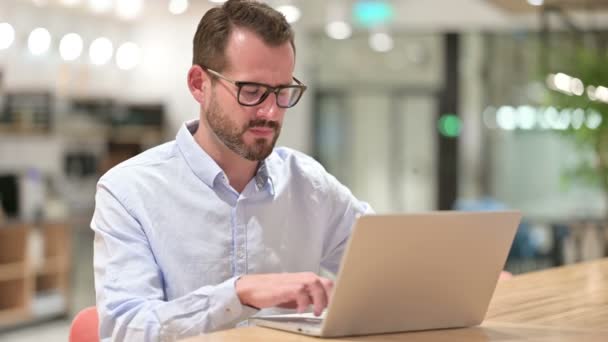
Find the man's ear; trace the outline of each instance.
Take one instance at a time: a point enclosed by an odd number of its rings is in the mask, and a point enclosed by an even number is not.
[[[187,81],[189,89],[193,97],[199,104],[203,104],[205,92],[209,84],[209,78],[206,72],[198,65],[193,65],[188,72]]]

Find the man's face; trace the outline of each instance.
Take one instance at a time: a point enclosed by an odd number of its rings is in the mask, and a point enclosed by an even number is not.
[[[259,105],[249,107],[240,105],[237,100],[237,87],[227,81],[217,78],[212,83],[207,105],[203,112],[203,116],[211,130],[222,143],[232,151],[242,157],[253,161],[265,159],[272,151],[279,136],[281,130],[285,109],[277,106],[275,93],[270,95]],[[231,36],[226,49],[226,56],[228,60],[228,67],[221,72],[224,76],[237,81],[257,82],[274,86],[291,84],[294,66],[294,55],[293,50],[289,42],[277,47],[268,46],[255,34],[247,30],[236,28]]]
[[[272,151],[281,130],[281,122],[268,120],[262,118],[258,119],[253,118],[247,122],[241,124],[232,119],[229,114],[225,113],[222,109],[217,100],[216,90],[214,86],[212,91],[212,95],[210,103],[204,114],[209,126],[218,139],[231,150],[237,154],[249,160],[256,161],[265,159]],[[247,137],[247,133],[251,134]]]

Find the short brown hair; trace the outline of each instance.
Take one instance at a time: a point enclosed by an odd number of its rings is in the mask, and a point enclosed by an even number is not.
[[[272,46],[278,46],[290,41],[295,54],[294,35],[293,30],[282,14],[266,4],[251,0],[229,0],[220,7],[216,7],[207,11],[199,22],[193,41],[193,65],[201,65],[220,72],[227,66],[227,60],[225,52],[230,35],[234,27],[240,27],[250,30],[258,35],[268,44]]]

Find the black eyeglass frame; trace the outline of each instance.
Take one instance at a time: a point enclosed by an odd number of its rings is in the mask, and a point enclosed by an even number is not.
[[[249,107],[256,106],[265,101],[270,94],[274,93],[275,95],[277,106],[281,108],[293,108],[299,101],[308,87],[305,85],[295,77],[292,79],[298,84],[292,85],[280,86],[274,87],[266,84],[254,82],[238,81],[233,80],[223,75],[218,72],[204,66],[200,66],[206,71],[216,77],[220,78],[237,86],[237,101],[240,105]],[[241,91],[244,86],[258,86],[265,87],[266,91],[263,93],[258,101],[254,103],[245,103],[241,102],[240,97]],[[289,106],[284,106],[279,103],[279,92],[285,89],[289,89],[290,88],[295,88],[301,90],[296,100]]]

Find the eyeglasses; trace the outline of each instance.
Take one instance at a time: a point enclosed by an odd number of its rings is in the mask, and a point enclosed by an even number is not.
[[[308,87],[293,76],[293,80],[298,84],[274,87],[269,85],[253,82],[249,82],[235,81],[222,75],[214,70],[201,66],[211,74],[217,77],[227,81],[237,86],[238,90],[237,95],[237,99],[238,103],[244,106],[255,106],[261,103],[273,92],[276,96],[276,101],[279,108],[290,108],[296,105],[307,88]]]

